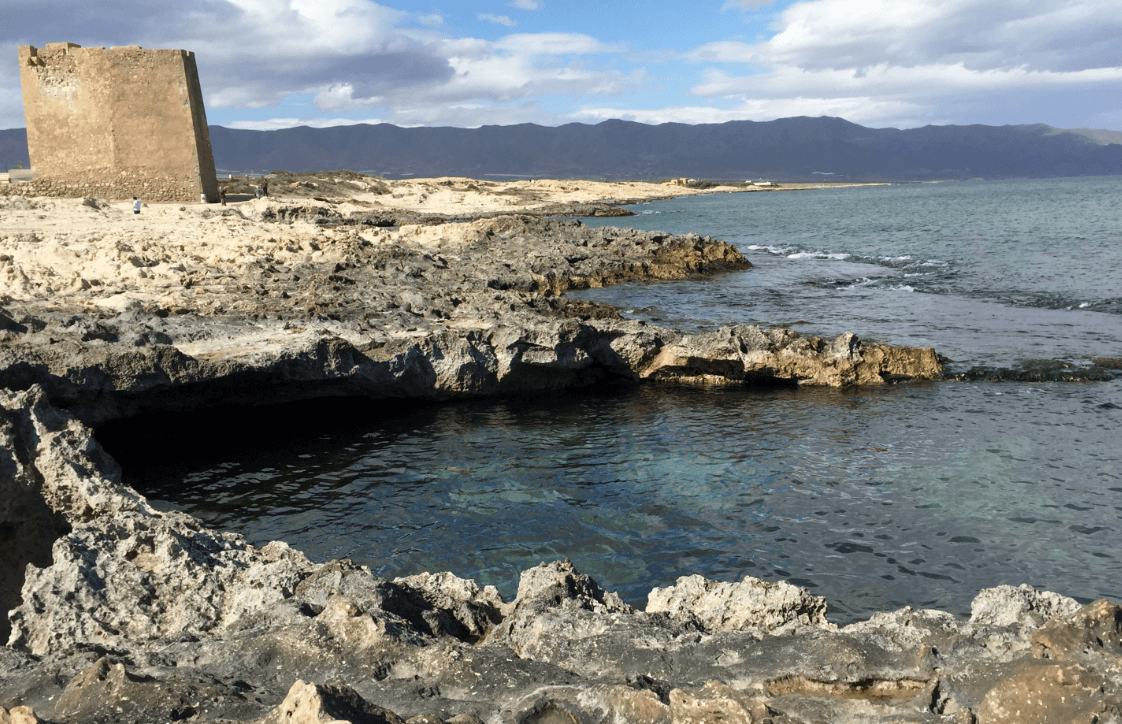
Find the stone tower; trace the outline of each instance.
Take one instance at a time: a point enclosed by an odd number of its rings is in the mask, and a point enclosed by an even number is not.
[[[30,159],[34,175],[34,190],[42,195],[126,199],[136,196],[149,201],[198,202],[203,195],[209,202],[218,200],[216,174],[194,54],[184,50],[144,50],[138,46],[85,48],[69,43],[54,43],[42,48],[19,46],[20,71]]]

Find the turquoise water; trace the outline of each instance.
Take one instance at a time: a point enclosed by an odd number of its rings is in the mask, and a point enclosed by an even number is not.
[[[216,445],[201,458],[207,435],[230,442],[228,430],[196,431],[183,449],[142,463],[117,450],[129,480],[160,505],[179,508],[259,542],[282,538],[320,561],[345,555],[387,576],[446,569],[513,594],[520,569],[562,556],[640,606],[650,588],[694,572],[723,581],[751,576],[797,583],[827,597],[835,621],[910,604],[965,613],[979,587],[1025,582],[1088,600],[1102,596],[1122,600],[1122,551],[1116,542],[1122,515],[1122,379],[1103,382],[949,382],[895,385],[863,390],[682,390],[610,388],[580,395],[400,408],[362,402],[328,415],[282,407],[268,414],[286,436],[262,435],[262,444]],[[706,281],[625,286],[582,293],[656,322],[700,329],[728,322],[784,323],[814,333],[850,332],[895,343],[933,345],[962,369],[977,366],[1019,367],[1046,358],[1079,367],[1091,356],[1122,358],[1122,213],[1117,202],[1122,180],[1094,179],[924,185],[712,196],[639,205],[639,217],[609,220],[613,224],[712,234],[736,243],[756,268]]]

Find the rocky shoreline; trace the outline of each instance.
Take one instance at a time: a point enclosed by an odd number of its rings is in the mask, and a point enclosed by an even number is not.
[[[495,215],[478,209],[474,221],[379,228],[349,201],[272,198],[226,207],[152,207],[136,219],[122,206],[95,201],[0,198],[0,604],[12,613],[0,625],[0,722],[303,721],[526,722],[961,722],[1112,721],[1121,706],[1122,609],[1106,601],[1085,606],[1060,595],[1005,586],[980,592],[968,622],[942,612],[905,609],[839,628],[826,620],[826,601],[788,584],[747,579],[737,584],[684,575],[673,587],[652,590],[645,611],[634,610],[563,560],[524,571],[515,600],[446,573],[424,573],[390,582],[344,560],[316,564],[279,541],[257,549],[236,535],[209,530],[187,515],[157,511],[121,481],[120,469],[93,436],[100,423],[141,413],[341,396],[438,400],[575,388],[597,384],[848,385],[937,378],[942,368],[935,351],[864,342],[847,333],[829,341],[781,329],[735,326],[692,335],[624,319],[613,308],[565,299],[564,291],[631,281],[660,282],[733,272],[750,266],[732,246],[708,237],[593,228],[544,213]]]

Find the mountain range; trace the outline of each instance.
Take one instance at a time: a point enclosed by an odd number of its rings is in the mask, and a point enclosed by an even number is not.
[[[765,122],[735,121],[718,124],[644,124],[618,120],[551,127],[528,124],[474,128],[428,127],[403,128],[387,124],[257,131],[210,126],[212,147],[219,173],[347,169],[392,177],[411,176],[532,177],[632,179],[654,179],[685,176],[705,179],[834,180],[913,180],[1104,175],[1122,174],[1122,132],[1086,129],[1064,130],[1045,125],[967,126],[928,126],[910,129],[869,128],[833,117],[794,117]],[[25,129],[0,130],[0,164],[28,163]]]

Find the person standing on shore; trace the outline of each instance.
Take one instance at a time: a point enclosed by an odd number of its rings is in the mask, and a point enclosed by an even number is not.
[[[141,210],[141,203],[138,198],[139,197],[134,196],[133,201],[133,208],[134,214],[140,214]]]
[[[262,181],[261,188],[262,196],[267,197],[268,195],[268,183],[267,179]]]
[[[226,192],[225,188],[220,188],[219,192],[219,196],[220,202],[222,206],[226,206]]]

